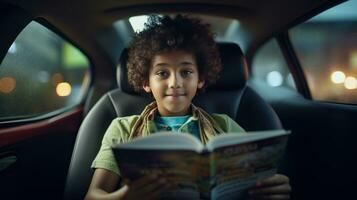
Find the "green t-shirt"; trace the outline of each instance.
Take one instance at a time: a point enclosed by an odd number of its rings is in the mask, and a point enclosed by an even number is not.
[[[134,115],[132,116],[122,117],[114,119],[108,128],[103,138],[101,147],[95,159],[92,164],[91,168],[99,168],[106,169],[120,175],[119,170],[117,165],[111,148],[113,144],[127,142],[129,139],[130,132],[133,126],[138,119],[140,115]],[[212,114],[211,116],[217,123],[225,133],[230,132],[245,132],[243,128],[238,125],[235,121],[228,116],[224,114]],[[149,132],[153,133],[159,131],[154,120],[149,122]],[[179,128],[181,132],[185,132],[190,133],[190,128],[189,123],[185,123]],[[186,121],[193,122],[198,122],[198,118],[192,116]]]

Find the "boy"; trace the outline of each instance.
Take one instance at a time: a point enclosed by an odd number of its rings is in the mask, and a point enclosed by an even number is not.
[[[191,102],[197,91],[202,90],[208,85],[215,82],[221,67],[218,51],[208,24],[203,24],[198,20],[179,15],[172,19],[168,16],[160,17],[150,17],[144,31],[136,34],[129,48],[128,71],[128,80],[137,92],[143,90],[153,96],[155,101],[147,106],[141,114],[132,116],[118,118],[113,121],[106,132],[102,142],[102,146],[92,166],[95,171],[86,199],[155,199],[164,191],[173,186],[157,173],[133,182],[126,181],[124,185],[117,189],[120,178],[120,174],[111,149],[111,144],[119,142],[125,142],[135,137],[147,136],[158,131],[167,130],[175,132],[188,132],[201,139],[204,144],[213,136],[226,132],[245,132],[238,124],[226,115],[220,114],[214,114],[210,115],[201,109],[194,106]],[[258,181],[255,187],[250,190],[251,197],[267,199],[288,199],[290,191],[289,180],[285,175],[278,175]]]

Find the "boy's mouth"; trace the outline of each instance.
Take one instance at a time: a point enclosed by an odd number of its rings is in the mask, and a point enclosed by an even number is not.
[[[187,95],[184,93],[170,93],[165,95],[165,96],[178,97]]]

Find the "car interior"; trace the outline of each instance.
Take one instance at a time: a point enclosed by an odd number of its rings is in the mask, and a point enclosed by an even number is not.
[[[90,166],[100,146],[104,132],[112,120],[117,117],[138,114],[152,99],[146,95],[136,92],[129,86],[126,74],[127,48],[135,31],[131,19],[136,16],[155,14],[164,15],[188,14],[197,17],[210,24],[216,34],[223,67],[219,81],[194,98],[194,103],[209,112],[226,113],[248,131],[284,128],[291,131],[285,153],[279,171],[289,177],[292,188],[291,199],[344,199],[353,195],[355,142],[357,129],[354,122],[357,116],[356,98],[354,82],[345,81],[344,91],[342,85],[330,85],[311,76],[314,72],[329,80],[331,74],[340,64],[348,61],[352,67],[344,72],[354,75],[357,68],[353,68],[357,55],[354,31],[357,31],[357,17],[352,19],[357,5],[353,1],[329,0],[254,1],[236,0],[216,1],[208,0],[168,1],[146,0],[136,2],[130,1],[102,1],[66,0],[53,2],[41,0],[36,1],[0,0],[0,59],[0,199],[83,199],[90,183],[93,172]],[[292,85],[269,86],[268,82],[258,80],[261,73],[265,76],[281,61],[270,64],[270,60],[264,56],[259,61],[261,53],[270,41],[275,41],[276,49],[266,51],[268,55],[279,55],[287,66],[281,72],[291,77],[281,80]],[[320,44],[338,36],[335,31],[344,30],[342,37],[347,38],[346,27],[351,29],[351,37],[342,42],[336,41],[337,49],[328,54],[317,56],[310,51],[323,51],[330,47],[298,44],[309,34],[315,36],[310,40]],[[336,59],[336,63],[329,63],[336,68],[325,66],[315,69],[305,68],[308,59],[325,60]],[[338,18],[339,11],[326,17],[325,12],[344,5],[346,10],[339,14],[352,18]],[[313,24],[328,31],[324,34],[312,29]],[[333,90],[334,97],[324,97],[326,90]],[[310,66],[317,66],[318,62],[314,60]],[[345,49],[352,49],[350,53],[345,53]],[[349,24],[338,25],[346,20]],[[44,49],[46,45],[55,50]],[[308,31],[302,32],[304,26]],[[23,36],[29,38],[26,42]]]
[[[111,121],[117,117],[139,114],[144,108],[148,104],[153,100],[149,97],[136,93],[128,83],[126,73],[126,50],[121,57],[121,63],[118,67],[118,82],[119,88],[109,92],[101,98],[85,118],[78,133],[76,143],[67,177],[65,196],[66,199],[82,199],[88,189],[93,173],[90,167],[100,147],[101,141],[105,132]],[[234,119],[248,131],[278,129],[282,128],[280,121],[273,109],[246,84],[247,67],[244,57],[238,45],[231,43],[220,43],[219,48],[223,66],[220,79],[213,85],[208,87],[205,92],[195,97],[194,104],[202,108],[210,113],[225,113]],[[88,146],[93,147],[88,150]]]

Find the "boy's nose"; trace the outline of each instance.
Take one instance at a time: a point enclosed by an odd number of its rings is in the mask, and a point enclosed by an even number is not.
[[[182,81],[183,81],[180,75],[178,74],[173,74],[169,79],[169,88],[178,88],[182,87]]]

